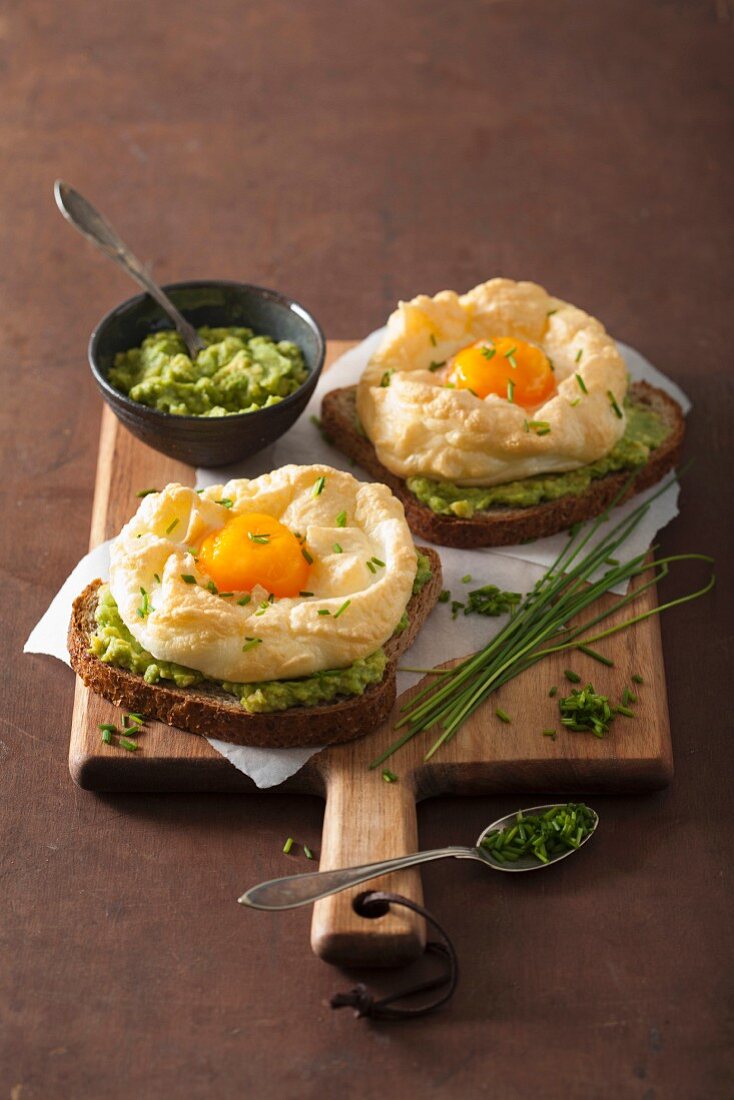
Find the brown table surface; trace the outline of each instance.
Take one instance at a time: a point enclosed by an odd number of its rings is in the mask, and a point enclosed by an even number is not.
[[[239,1097],[402,1096],[723,1097],[734,1089],[726,1004],[732,976],[730,889],[733,658],[724,503],[732,475],[731,89],[734,12],[730,0],[506,0],[502,2],[176,2],[10,1],[0,15],[2,194],[2,579],[3,699],[1,713],[0,1093],[15,1100],[56,1097]],[[282,288],[312,308],[331,337],[359,336],[381,323],[398,297],[450,287],[465,289],[494,274],[534,279],[595,314],[674,377],[695,399],[687,451],[697,459],[685,482],[682,516],[661,536],[665,552],[700,550],[718,554],[721,585],[711,597],[664,617],[663,632],[677,770],[671,789],[648,797],[596,798],[603,820],[593,851],[550,874],[508,880],[459,861],[425,869],[426,900],[455,938],[464,973],[454,1004],[434,1017],[398,1026],[374,1026],[328,1009],[328,996],[354,982],[310,955],[309,913],[247,914],[233,902],[242,888],[290,868],[279,850],[287,834],[317,845],[322,808],[318,800],[294,797],[94,796],[72,786],[66,760],[73,676],[51,658],[21,656],[22,642],[87,544],[101,406],[85,364],[85,342],[97,317],[132,291],[126,279],[65,226],[52,205],[51,183],[64,176],[99,203],[163,281],[198,276],[239,278]],[[518,797],[429,801],[419,815],[425,846],[468,841]],[[702,574],[691,571],[663,584],[664,599],[680,593]]]

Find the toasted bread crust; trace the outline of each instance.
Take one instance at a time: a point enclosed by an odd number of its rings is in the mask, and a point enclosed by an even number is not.
[[[139,675],[103,662],[89,651],[90,637],[96,627],[95,614],[100,580],[93,581],[74,601],[68,636],[68,646],[72,667],[88,688],[118,706],[190,732],[238,744],[273,748],[331,744],[351,740],[376,729],[390,714],[396,695],[396,670],[399,657],[412,643],[436,602],[442,586],[441,564],[438,554],[430,548],[420,548],[431,562],[432,577],[408,604],[409,624],[401,634],[392,637],[385,645],[388,661],[383,679],[377,684],[369,686],[362,695],[344,698],[336,703],[304,707],[293,707],[283,711],[257,714],[248,713],[237,701],[212,685],[183,689],[167,683],[149,684]]]
[[[337,448],[377,479],[388,485],[404,505],[406,518],[414,534],[433,543],[458,548],[516,545],[521,542],[551,535],[599,515],[614,501],[629,479],[629,473],[624,471],[607,475],[595,481],[581,494],[522,508],[496,507],[477,513],[469,519],[436,514],[410,492],[404,480],[391,473],[381,464],[371,443],[358,429],[356,417],[356,385],[332,391],[324,396],[321,409],[323,431]],[[671,430],[663,444],[651,453],[649,460],[639,471],[619,503],[660,480],[679,460],[685,429],[684,415],[679,405],[665,392],[644,382],[635,382],[629,390],[636,401],[647,405],[666,420]]]

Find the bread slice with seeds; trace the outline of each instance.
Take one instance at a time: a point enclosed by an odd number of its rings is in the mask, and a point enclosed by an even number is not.
[[[458,548],[494,547],[512,545],[552,535],[601,514],[630,483],[619,502],[653,485],[674,467],[679,460],[685,429],[684,413],[677,402],[662,390],[641,381],[632,384],[629,393],[634,402],[645,406],[658,415],[669,428],[668,436],[660,446],[651,451],[649,458],[630,482],[630,471],[610,473],[593,481],[582,493],[566,495],[555,500],[525,507],[496,506],[477,512],[470,518],[439,514],[433,511],[412,493],[404,480],[388,471],[379,460],[372,444],[360,428],[356,412],[356,386],[341,388],[326,394],[322,402],[321,419],[323,433],[331,443],[375,478],[386,484],[403,503],[407,521],[414,534],[433,543]]]
[[[402,632],[394,634],[384,645],[387,661],[382,681],[367,687],[361,695],[342,697],[334,703],[293,707],[277,712],[251,713],[244,709],[237,699],[212,683],[182,689],[169,682],[147,683],[142,676],[102,661],[90,651],[90,639],[96,628],[95,614],[101,580],[93,581],[74,601],[68,636],[68,646],[72,667],[89,689],[120,707],[190,732],[238,744],[273,748],[327,745],[352,740],[376,729],[390,714],[396,697],[396,675],[398,660],[413,642],[438,599],[442,585],[441,562],[435,549],[420,547],[420,551],[430,562],[431,576],[407,604],[408,624]]]

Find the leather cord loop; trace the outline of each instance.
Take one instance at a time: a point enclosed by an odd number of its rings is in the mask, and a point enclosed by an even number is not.
[[[401,895],[384,891],[370,891],[355,898],[354,907],[356,912],[368,919],[376,919],[385,915],[392,905],[405,907],[421,915],[439,934],[443,941],[429,941],[426,945],[426,954],[434,956],[443,963],[442,972],[435,977],[398,990],[379,999],[375,998],[364,984],[360,983],[350,991],[335,994],[330,1001],[331,1008],[354,1007],[356,1017],[386,1020],[395,1020],[419,1017],[435,1010],[446,1003],[454,995],[458,982],[458,961],[455,950],[446,932],[436,919],[423,907]],[[397,1004],[400,1000],[443,988],[439,996],[423,1004],[415,1006]]]

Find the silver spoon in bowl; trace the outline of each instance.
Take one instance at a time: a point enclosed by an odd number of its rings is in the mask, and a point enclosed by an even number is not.
[[[70,223],[118,265],[154,298],[171,320],[186,345],[189,355],[192,359],[207,346],[190,323],[184,317],[164,292],[150,277],[143,266],[105,218],[86,198],[62,180],[55,180],[54,195],[59,210]]]
[[[514,873],[546,868],[580,850],[597,829],[599,818],[596,812],[588,833],[580,840],[578,847],[571,847],[549,856],[547,864],[533,857],[521,857],[515,862],[503,864],[493,859],[490,851],[481,844],[489,833],[496,830],[500,831],[517,823],[518,812],[514,811],[495,821],[482,832],[473,847],[455,846],[415,853],[360,866],[286,876],[262,883],[250,889],[238,899],[239,903],[261,910],[284,910],[299,907],[388,873],[423,863],[445,858],[476,859],[494,870]],[[519,811],[524,816],[531,815],[540,816],[552,810],[563,808],[564,804],[548,804]]]

